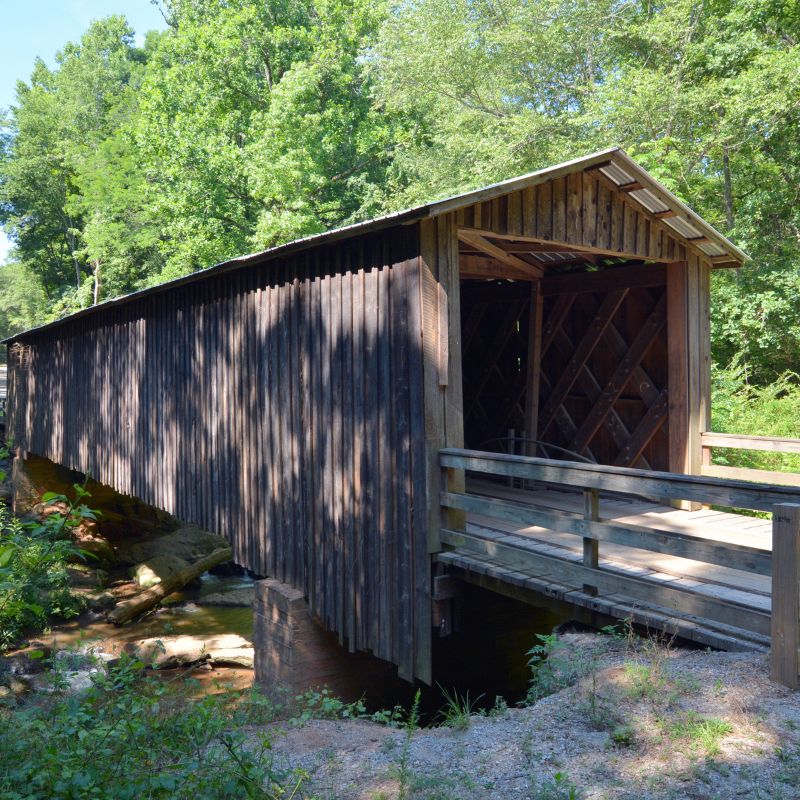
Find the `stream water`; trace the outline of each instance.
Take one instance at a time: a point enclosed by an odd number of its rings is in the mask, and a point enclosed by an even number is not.
[[[206,574],[202,577],[200,586],[172,595],[162,607],[138,621],[122,626],[116,626],[106,621],[102,613],[88,612],[77,618],[54,626],[48,635],[40,638],[55,650],[91,646],[108,653],[120,652],[128,644],[144,639],[181,636],[186,635],[204,639],[225,634],[236,634],[252,642],[253,620],[252,606],[204,605],[202,599],[211,595],[227,594],[239,590],[252,588],[253,580],[246,576],[218,576]],[[207,691],[215,681],[238,690],[252,685],[253,671],[241,668],[223,667],[213,669],[207,667],[162,671],[170,678],[178,673],[189,674],[200,681],[200,691]]]
[[[430,687],[421,686],[423,720],[431,723],[444,703],[443,689],[463,697],[468,694],[477,709],[490,709],[498,696],[513,705],[525,697],[530,678],[527,653],[537,641],[537,634],[548,634],[568,619],[542,608],[535,608],[481,589],[466,587],[463,594],[460,631],[443,638],[435,638],[433,644],[434,684]],[[202,639],[225,634],[237,634],[252,642],[253,616],[251,607],[202,604],[202,598],[252,588],[253,580],[246,576],[222,576],[204,575],[200,586],[172,596],[169,602],[140,621],[119,627],[106,622],[101,614],[88,614],[54,627],[46,640],[53,648],[66,649],[90,645],[106,652],[118,652],[128,644],[143,639],[191,635]],[[167,679],[186,672],[199,681],[198,692],[212,691],[216,684],[238,689],[248,688],[253,682],[253,670],[223,667],[212,669],[206,666],[187,670],[163,670],[161,675]],[[398,679],[371,685],[363,699],[370,711],[399,706],[410,708],[416,688]]]

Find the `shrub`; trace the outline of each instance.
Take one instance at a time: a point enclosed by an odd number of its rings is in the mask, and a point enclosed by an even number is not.
[[[0,505],[0,649],[8,648],[26,629],[42,630],[51,616],[67,618],[78,613],[82,609],[81,600],[70,593],[68,585],[67,560],[80,552],[73,543],[72,532],[83,520],[95,518],[95,513],[85,505],[84,500],[90,496],[83,485],[75,484],[72,501],[62,494],[46,493],[41,500],[55,509],[49,513],[40,521],[23,521],[14,516],[5,506]]]
[[[126,656],[106,674],[101,672],[92,689],[80,697],[55,695],[48,703],[31,706],[0,716],[0,796],[9,800],[71,800],[85,797],[94,800],[126,800],[132,798],[211,800],[231,797],[273,799],[298,796],[305,777],[300,772],[278,769],[273,762],[268,737],[248,733],[241,722],[249,716],[240,704],[231,704],[229,696],[207,696],[200,700],[190,700],[163,682],[143,675],[144,663]]]

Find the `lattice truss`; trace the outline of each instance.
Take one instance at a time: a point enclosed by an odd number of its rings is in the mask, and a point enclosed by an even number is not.
[[[667,408],[666,292],[663,286],[592,292],[564,293],[545,298],[542,331],[538,425],[537,438],[601,463],[657,469],[668,469]],[[525,429],[526,377],[530,315],[530,285],[482,283],[462,291],[465,433],[467,447],[485,447],[506,437],[510,427],[519,433]]]
[[[665,429],[668,408],[666,326],[666,293],[664,287],[619,289],[605,293],[562,294],[546,301],[542,335],[541,387],[538,436],[601,463],[659,469],[667,469],[667,439]]]

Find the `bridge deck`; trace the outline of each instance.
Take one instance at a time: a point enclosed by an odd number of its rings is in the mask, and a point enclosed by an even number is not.
[[[565,580],[565,572],[554,567],[553,558],[565,563],[583,563],[583,542],[581,536],[468,513],[465,539],[448,542],[454,549],[440,554],[438,559],[474,582],[503,584],[545,595],[615,617],[631,617],[637,622],[669,631],[700,642],[728,649],[766,649],[769,645],[768,636],[735,627],[658,604],[657,586],[678,588],[730,604],[732,608],[770,614],[771,579],[766,576],[684,558],[603,542],[598,566],[609,575],[646,582],[654,590],[652,602],[625,595],[624,590],[593,593],[577,581]],[[672,531],[706,540],[771,549],[771,521],[708,509],[691,512],[629,498],[601,496],[599,509],[602,520]],[[523,490],[480,479],[469,479],[468,492],[579,516],[583,515],[583,497],[581,492],[547,488]]]

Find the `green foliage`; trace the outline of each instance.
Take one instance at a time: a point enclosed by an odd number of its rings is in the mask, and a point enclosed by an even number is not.
[[[527,697],[527,703],[533,703],[572,684],[590,668],[583,659],[578,658],[556,634],[537,634],[537,643],[526,653],[529,657],[528,665],[531,671],[531,679]]]
[[[41,630],[52,616],[67,618],[78,613],[82,608],[80,599],[70,594],[66,566],[68,558],[81,554],[72,541],[72,532],[84,519],[95,519],[95,513],[86,506],[84,501],[89,495],[84,486],[75,484],[73,499],[47,492],[41,502],[57,507],[40,521],[23,521],[13,516],[6,506],[0,505],[0,649],[8,648],[26,629]]]
[[[665,733],[673,739],[679,739],[687,742],[693,749],[702,751],[705,756],[714,756],[720,752],[720,743],[727,736],[733,732],[733,727],[729,722],[720,719],[701,716],[694,712],[687,712],[677,718],[663,723],[662,727]]]
[[[410,710],[404,725],[404,736],[401,751],[396,770],[399,787],[398,800],[408,800],[410,791],[411,775],[410,753],[413,734],[419,728],[421,696],[421,691],[417,690]]]
[[[463,731],[469,728],[472,714],[475,713],[475,706],[484,695],[479,695],[476,699],[471,699],[468,691],[462,695],[456,690],[449,691],[441,685],[437,684],[445,702],[444,706],[438,713],[438,717],[443,725],[459,731]]]
[[[800,438],[800,377],[794,373],[785,373],[763,386],[751,382],[746,366],[738,359],[725,369],[713,367],[712,419],[712,429],[721,432],[789,438]],[[750,451],[716,448],[714,452],[714,462],[723,465],[792,472],[800,471],[800,456],[762,451]]]
[[[531,800],[579,800],[582,796],[582,794],[566,774],[561,772],[556,772],[552,778],[533,784],[530,791],[530,795]]]
[[[713,278],[712,352],[717,365],[740,359],[752,386],[766,386],[800,364],[800,111],[800,17],[794,4],[765,0],[670,0],[662,3],[591,0],[479,3],[462,0],[163,0],[169,28],[137,47],[130,26],[119,16],[93,22],[79,42],[66,44],[52,69],[40,60],[0,126],[0,220],[13,240],[12,266],[0,278],[0,328],[9,330],[273,244],[495,181],[618,143],[691,206],[753,256],[753,263],[738,271],[722,271]]]
[[[302,725],[314,719],[353,719],[367,716],[366,707],[361,699],[352,703],[346,703],[336,696],[328,689],[323,687],[319,689],[312,689],[296,697],[295,701],[298,711],[293,720],[297,725]]]
[[[188,700],[163,682],[143,677],[144,663],[124,655],[117,666],[96,676],[94,687],[80,697],[56,695],[52,702],[34,705],[0,716],[0,749],[5,754],[0,764],[0,794],[9,800],[84,800],[124,800],[128,798],[206,799],[237,797],[263,800],[296,797],[305,779],[301,772],[279,769],[273,762],[268,737],[243,729],[241,719],[248,716],[242,704],[231,704],[225,696],[207,696],[200,700]]]

